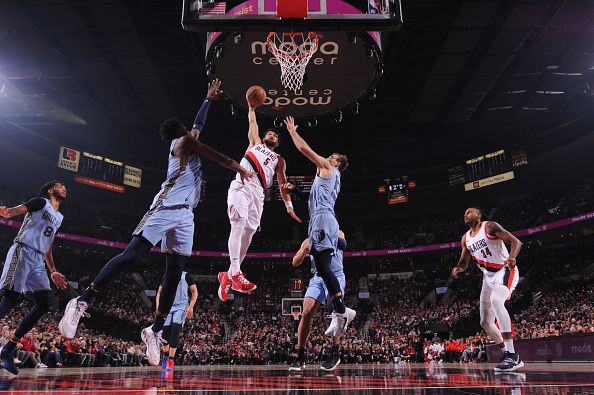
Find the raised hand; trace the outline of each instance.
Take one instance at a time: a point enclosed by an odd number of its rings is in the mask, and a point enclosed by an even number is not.
[[[238,172],[240,174],[241,182],[244,183],[245,181],[250,179],[255,176],[255,173],[244,169],[245,168],[241,168]]]
[[[284,121],[288,131],[291,132],[295,132],[297,129],[298,127],[299,126],[295,124],[295,121],[293,117],[291,116],[287,116]]]
[[[4,218],[10,218],[10,212],[8,207],[4,206],[0,206],[0,216],[2,216]]]
[[[207,98],[213,100],[217,100],[220,96],[222,93],[222,91],[219,91],[222,82],[218,79],[216,79],[211,82],[208,85]]]

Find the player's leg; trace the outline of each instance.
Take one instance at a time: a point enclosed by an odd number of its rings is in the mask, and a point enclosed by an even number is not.
[[[162,250],[166,251],[166,269],[160,295],[158,311],[156,313],[152,326],[142,329],[141,336],[147,347],[147,359],[152,366],[158,366],[159,362],[161,342],[161,333],[166,319],[169,314],[174,301],[178,285],[181,279],[182,273],[187,265],[192,250],[194,227],[194,220],[192,211],[188,208],[181,208],[170,214],[171,217],[175,217],[174,226],[165,233],[161,242]]]
[[[500,349],[503,349],[503,339],[500,331],[495,324],[495,313],[492,307],[491,301],[492,287],[488,282],[484,276],[480,296],[480,304],[479,308],[480,316],[480,324],[487,334]]]
[[[13,292],[17,293],[32,292],[34,303],[33,307],[22,320],[16,329],[12,337],[2,349],[0,352],[1,367],[14,374],[18,374],[18,370],[14,362],[14,353],[16,346],[24,335],[31,330],[38,321],[49,309],[49,301],[48,297],[50,289],[50,283],[45,268],[45,264],[43,258],[43,254],[23,246],[17,246],[18,263],[14,266],[14,270],[5,278],[7,284],[10,282]],[[15,294],[8,293],[9,297],[14,301]]]
[[[0,300],[0,319],[4,318],[15,306],[21,303],[22,299],[22,293],[17,292],[13,289],[16,283],[17,285],[17,289],[22,289],[24,286],[25,277],[21,267],[23,254],[21,245],[13,244],[8,251],[0,280],[0,286],[2,297]]]
[[[239,264],[239,272],[234,274],[231,278],[232,282],[231,288],[236,291],[244,293],[248,293],[253,291],[258,287],[246,278],[244,273],[241,270],[241,264],[245,258],[253,237],[259,227],[263,210],[264,196],[261,190],[248,189],[250,192],[250,196],[248,208],[248,217],[241,238]]]
[[[165,322],[163,329],[162,336],[163,344],[161,349],[162,353],[161,366],[162,369],[166,369],[167,365],[167,362],[169,358],[169,344],[171,333],[171,323],[172,313],[171,311]]]
[[[168,359],[166,363],[166,368],[171,371],[174,367],[174,363],[176,352],[179,346],[182,327],[183,324],[178,322],[172,322],[170,327],[169,346],[168,355]]]
[[[330,354],[322,363],[320,367],[323,370],[327,371],[331,371],[335,369],[341,363],[340,348],[340,342],[341,336],[332,336],[332,344]],[[343,273],[337,275],[341,288],[342,294],[345,295],[346,283],[346,279]],[[332,299],[328,297],[326,304],[330,313],[332,313],[334,309],[334,305]],[[343,335],[346,328],[352,319],[351,320],[347,322],[343,331],[342,332]],[[355,314],[354,310],[347,308],[346,307],[347,313],[350,309]]]
[[[245,279],[241,273],[242,251],[247,252],[252,237],[255,230],[249,228],[249,207],[252,202],[247,188],[236,181],[233,181],[229,189],[227,203],[228,201],[228,214],[231,228],[228,241],[228,246],[230,265],[227,272],[220,272],[218,275],[220,286],[218,292],[219,298],[223,301],[227,300],[228,293],[233,284],[233,278],[236,277],[236,283],[239,284]],[[245,287],[237,286],[238,289],[241,293]],[[256,288],[254,286],[250,286],[248,292]]]
[[[322,278],[329,292],[329,294],[334,304],[335,312],[341,314],[345,314],[345,306],[342,293],[338,279],[331,269],[331,265],[333,253],[337,247],[338,237],[338,224],[335,218],[330,214],[319,214],[312,217],[310,221],[309,237],[312,244],[311,246],[310,253],[314,258],[315,263],[318,275]]]
[[[62,335],[68,338],[74,338],[81,317],[87,314],[86,310],[94,298],[113,278],[139,259],[153,247],[155,243],[151,242],[141,234],[133,236],[131,241],[122,253],[114,257],[105,265],[94,279],[91,285],[84,291],[80,297],[71,299],[67,305],[65,310],[64,315],[59,324],[59,328]]]
[[[511,298],[511,295],[518,281],[519,272],[517,268],[511,271],[506,268],[502,274],[502,279],[495,284],[490,298],[492,307],[500,329],[502,334],[505,353],[505,357],[503,361],[495,367],[495,371],[514,371],[524,366],[519,356],[515,351],[513,341],[511,317],[505,306],[505,302]]]
[[[303,302],[301,319],[299,323],[297,335],[297,343],[295,349],[297,356],[288,369],[292,371],[301,371],[305,366],[306,361],[307,341],[311,332],[312,318],[319,309],[322,303],[325,299],[325,290],[321,278],[317,276],[313,276],[310,280]]]

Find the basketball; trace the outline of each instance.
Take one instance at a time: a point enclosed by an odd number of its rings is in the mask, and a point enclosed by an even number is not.
[[[246,92],[246,100],[250,108],[256,108],[262,104],[263,104],[266,99],[266,93],[264,89],[260,86],[251,86]]]

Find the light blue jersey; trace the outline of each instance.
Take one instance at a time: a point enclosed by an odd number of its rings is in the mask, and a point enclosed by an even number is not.
[[[333,253],[331,262],[330,266],[330,270],[335,274],[343,274],[344,269],[343,268],[343,251],[337,248]],[[315,263],[314,257],[310,254],[311,266],[311,272],[315,277],[317,274],[317,269]]]
[[[332,176],[326,177],[321,177],[316,174],[309,197],[309,211],[311,217],[318,213],[323,212],[334,212],[334,208],[341,186],[341,176],[339,171],[334,167]]]
[[[42,209],[27,213],[20,229],[14,241],[17,244],[23,244],[41,253],[45,253],[50,249],[53,239],[63,220],[63,215],[59,212],[55,210],[49,200],[45,199],[45,205]]]
[[[168,160],[168,168],[166,180],[162,183],[160,191],[155,197],[151,205],[151,209],[162,207],[170,207],[183,206],[187,205],[192,208],[195,208],[199,202],[202,182],[202,164],[199,155],[195,153],[185,158],[175,157],[172,153],[173,149],[178,139],[176,139],[171,142]]]
[[[188,288],[188,284],[186,280],[186,276],[187,272],[183,271],[180,281],[177,287],[175,298],[172,306],[171,311],[176,310],[184,310],[188,307],[189,301]]]
[[[309,197],[309,204],[310,220],[308,233],[310,241],[310,250],[314,250],[319,252],[325,250],[332,250],[336,251],[337,247],[339,226],[334,213],[334,208],[340,189],[340,173],[337,169],[333,169],[332,175],[328,177],[321,177],[316,174]]]

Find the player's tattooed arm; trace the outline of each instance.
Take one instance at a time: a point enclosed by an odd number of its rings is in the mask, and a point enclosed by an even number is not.
[[[286,176],[286,163],[284,159],[280,155],[278,158],[278,163],[276,169],[276,174],[280,192],[283,201],[287,210],[287,212],[296,222],[301,223],[302,221],[295,213],[291,199],[291,195],[287,189],[282,187],[287,183]]]
[[[259,126],[257,122],[256,113],[254,109],[250,108],[248,112],[248,120],[249,124],[248,133],[248,137],[249,145],[248,149],[257,144],[261,144],[261,139],[259,133]]]
[[[471,256],[470,252],[466,246],[466,234],[464,234],[461,240],[461,244],[462,248],[460,257],[458,262],[456,266],[452,269],[451,273],[451,277],[456,278],[458,274],[464,272],[467,268],[470,261]]]
[[[513,269],[516,264],[516,258],[520,251],[522,246],[522,242],[496,222],[490,220],[486,225],[486,232],[488,236],[503,240],[505,243],[510,245],[511,250],[508,258],[505,262],[505,264],[509,269]]]
[[[300,266],[303,262],[305,258],[309,253],[309,240],[307,237],[302,243],[300,248],[295,255],[292,260],[292,264],[295,268],[296,267]]]
[[[63,290],[67,289],[67,283],[64,275],[57,271],[53,258],[52,249],[52,244],[44,255],[44,259],[50,273],[50,277],[58,289]],[[53,245],[53,239],[52,242]]]
[[[316,153],[308,144],[297,132],[298,125],[296,125],[293,117],[287,116],[284,121],[285,124],[289,132],[293,142],[298,150],[303,154],[319,168],[323,171],[327,171],[331,172],[333,168],[328,159],[321,156]],[[331,173],[327,174],[321,174],[321,176],[328,177]]]

